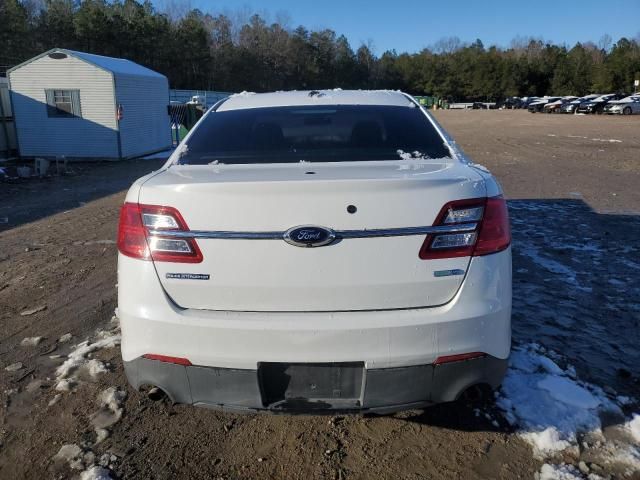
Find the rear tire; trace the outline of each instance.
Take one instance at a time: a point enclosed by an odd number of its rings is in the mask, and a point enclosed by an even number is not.
[[[625,107],[623,110],[623,115],[630,115],[632,114],[632,110],[631,107]]]

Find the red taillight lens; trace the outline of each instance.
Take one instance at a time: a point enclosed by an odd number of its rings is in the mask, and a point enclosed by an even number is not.
[[[137,259],[184,263],[198,263],[202,261],[202,254],[194,238],[174,238],[162,232],[189,232],[186,222],[175,208],[171,207],[130,203],[125,203],[121,210],[118,235],[118,249],[123,254]]]
[[[125,203],[122,207],[120,213],[117,242],[118,250],[123,254],[133,258],[148,260],[150,259],[150,253],[147,242],[145,229],[143,225],[138,204],[130,203]]]
[[[469,199],[450,202],[443,207],[436,219],[434,225],[443,227],[463,224],[476,225],[475,229],[463,232],[444,232],[427,236],[419,252],[419,257],[423,260],[485,255],[498,252],[507,248],[511,241],[507,208],[505,200],[501,195],[496,197]]]
[[[474,252],[474,256],[480,256],[498,252],[504,250],[510,245],[511,239],[510,229],[507,205],[505,199],[501,196],[488,198],[486,205],[484,216],[481,223],[478,238]]]

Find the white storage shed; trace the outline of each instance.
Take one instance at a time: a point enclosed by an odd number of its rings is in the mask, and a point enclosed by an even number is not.
[[[71,159],[119,159],[136,157],[164,150],[172,145],[171,133],[167,107],[169,103],[169,86],[166,76],[127,60],[56,48],[46,52],[9,70],[8,74],[19,152],[22,157],[65,157]]]

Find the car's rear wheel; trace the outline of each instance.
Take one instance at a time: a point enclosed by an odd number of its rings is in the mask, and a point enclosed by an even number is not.
[[[623,114],[626,115],[630,115],[632,114],[632,110],[631,107],[625,107],[623,110]]]

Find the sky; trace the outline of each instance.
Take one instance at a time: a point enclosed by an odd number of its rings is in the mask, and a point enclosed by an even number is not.
[[[592,41],[596,43],[604,34],[608,34],[615,40],[623,36],[633,38],[640,34],[640,0],[537,0],[532,1],[510,0],[385,0],[274,0],[264,1],[222,0],[183,0],[192,7],[214,13],[240,10],[268,13],[272,22],[282,11],[288,15],[291,27],[302,25],[310,29],[329,28],[346,36],[354,49],[363,43],[372,42],[377,55],[394,48],[397,52],[417,52],[444,37],[456,36],[467,43],[480,38],[485,45],[508,46],[514,37],[533,37],[571,46],[577,42]],[[158,7],[173,0],[157,0]]]

